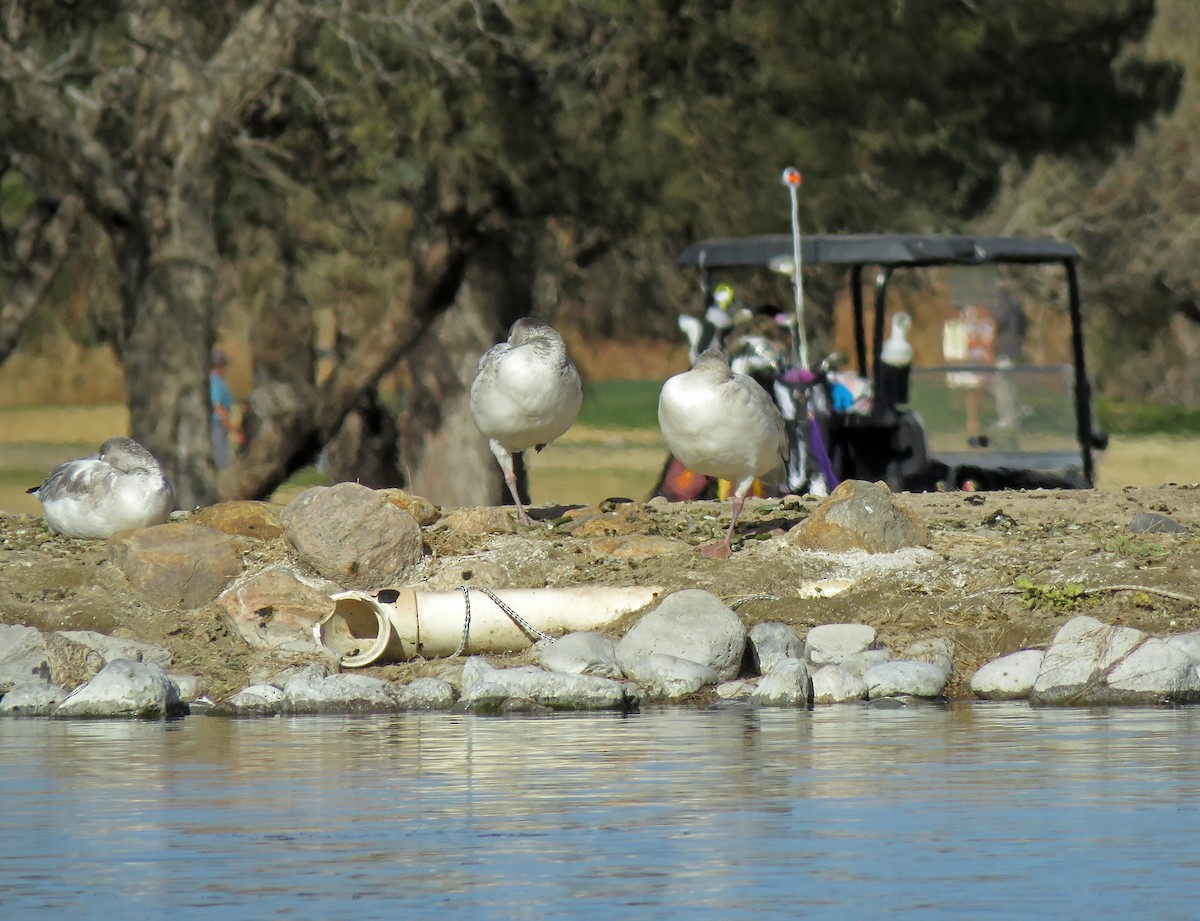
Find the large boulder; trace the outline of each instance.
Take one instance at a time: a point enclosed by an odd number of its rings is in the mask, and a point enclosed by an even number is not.
[[[836,552],[862,550],[872,553],[892,552],[905,547],[928,546],[932,538],[928,528],[907,505],[897,500],[885,484],[846,479],[841,483],[813,513],[789,532],[788,539],[798,547]]]
[[[614,680],[594,675],[578,675],[549,672],[535,666],[501,669],[495,668],[480,657],[472,657],[465,663],[462,675],[462,694],[458,705],[464,709],[491,711],[500,710],[508,700],[527,700],[555,710],[630,709],[634,704],[623,685]]]
[[[841,664],[850,658],[873,648],[877,638],[875,628],[864,624],[824,624],[811,628],[805,638],[805,651],[808,662],[817,668],[830,664]]]
[[[399,507],[384,493],[353,483],[340,483],[329,487],[313,487],[303,492],[285,507],[280,518],[286,537],[299,553],[324,576],[348,588],[374,589],[398,585],[405,573],[421,560],[422,538],[419,524],[412,514]]]
[[[108,539],[109,558],[122,572],[134,590],[149,600],[166,607],[190,609],[209,604],[242,571],[241,544],[238,538],[202,526],[186,523],[169,523],[143,529],[119,532]]]
[[[793,657],[786,657],[776,662],[773,666],[762,678],[757,687],[748,697],[751,703],[766,706],[795,707],[811,707],[814,700],[814,686],[806,663],[801,659]]]
[[[973,675],[970,682],[971,691],[982,699],[997,700],[1021,700],[1029,697],[1041,668],[1045,653],[1041,650],[1022,650],[1002,656],[983,665]]]
[[[673,593],[665,598],[657,608],[644,616],[617,644],[617,662],[628,676],[630,668],[638,659],[654,654],[675,656],[712,669],[721,681],[732,679],[739,672],[746,645],[746,631],[736,614],[715,595],[702,590],[690,589]]]
[[[15,687],[35,682],[48,682],[51,678],[51,667],[45,641],[41,633],[34,627],[0,624],[0,696]]]
[[[624,677],[617,662],[615,640],[594,631],[576,631],[540,645],[537,650],[540,665],[547,670],[571,674],[589,674],[618,679]]]
[[[331,596],[339,588],[332,583],[307,578],[283,566],[275,566],[231,586],[217,598],[217,602],[232,619],[242,637],[251,645],[260,648],[289,648],[301,650],[314,644],[313,627],[335,608]]]

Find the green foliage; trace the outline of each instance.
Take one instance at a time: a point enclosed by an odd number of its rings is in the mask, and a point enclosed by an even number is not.
[[[1111,434],[1132,436],[1149,435],[1193,435],[1200,432],[1200,410],[1183,406],[1112,399],[1101,397],[1097,401],[1097,413],[1101,429]]]
[[[1015,580],[1015,586],[1024,592],[1023,602],[1028,609],[1050,609],[1061,612],[1075,610],[1085,598],[1086,591],[1083,585],[1076,583],[1069,583],[1061,588],[1047,584],[1036,583],[1027,577],[1020,577]]]
[[[611,380],[592,382],[586,385],[585,397],[577,422],[579,426],[606,429],[637,430],[654,430],[658,428],[657,413],[658,398],[662,382],[651,380]]]

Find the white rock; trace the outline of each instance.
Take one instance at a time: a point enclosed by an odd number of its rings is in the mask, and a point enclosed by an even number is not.
[[[1183,651],[1159,638],[1149,638],[1113,667],[1105,678],[1109,691],[1106,699],[1119,704],[1137,704],[1164,701],[1176,703],[1190,703],[1200,699],[1200,673],[1195,662]]]
[[[1060,628],[1045,655],[1030,697],[1032,702],[1042,704],[1060,704],[1083,703],[1086,696],[1103,684],[1103,675],[1136,647],[1148,638],[1146,634],[1133,628],[1109,626],[1091,616],[1076,616]]]
[[[705,687],[715,685],[721,680],[712,668],[685,658],[659,653],[652,653],[627,661],[624,669],[627,677],[634,681],[648,698],[675,700],[697,693]]]
[[[826,665],[812,675],[814,703],[838,703],[864,700],[868,694],[867,684],[862,675],[854,673],[839,665]]]
[[[804,658],[804,643],[791,627],[783,623],[760,623],[751,628],[748,637],[748,648],[756,670],[760,675],[768,673],[776,663],[785,658]]]
[[[463,668],[461,705],[468,708],[496,700],[499,693],[503,698],[525,698],[555,709],[587,710],[592,709],[623,709],[629,705],[624,687],[616,680],[592,675],[578,675],[549,672],[535,666],[506,669],[496,669],[480,657],[471,657]]]
[[[191,675],[182,675],[170,674],[169,676],[179,689],[180,695],[182,700],[189,703],[199,699],[206,691],[204,679]]]
[[[433,677],[426,677],[416,679],[395,691],[400,709],[411,710],[439,710],[452,708],[457,696],[453,686],[446,681]]]
[[[56,717],[119,717],[160,718],[184,712],[186,708],[181,699],[178,687],[159,666],[125,659],[113,659],[94,678],[74,690],[52,714]]]
[[[948,676],[953,674],[953,668],[955,648],[952,640],[947,637],[933,637],[916,641],[904,649],[897,658],[902,659],[928,662],[943,668]]]
[[[271,684],[256,684],[245,688],[214,708],[214,712],[221,714],[244,715],[263,715],[281,712],[285,696],[283,690]]]
[[[1200,630],[1186,633],[1173,635],[1165,638],[1165,642],[1170,646],[1179,650],[1189,657],[1194,662],[1200,664]]]
[[[813,702],[813,683],[810,677],[807,664],[799,658],[789,657],[781,660],[766,674],[760,680],[757,688],[749,697],[750,703],[767,706],[810,707]]]
[[[802,583],[798,590],[799,597],[803,599],[809,599],[831,597],[844,593],[856,585],[856,579],[833,577]]]
[[[385,681],[366,675],[351,673],[337,673],[325,677],[305,672],[290,678],[284,687],[284,710],[288,712],[310,713],[327,712],[372,712],[396,709],[396,701],[390,685]]]
[[[864,679],[868,688],[868,695],[871,700],[883,697],[908,696],[931,698],[940,696],[945,688],[948,678],[944,669],[931,663],[898,659],[874,666],[865,672]]]
[[[850,656],[840,663],[840,667],[861,678],[869,668],[890,661],[893,657],[888,649],[868,649]]]
[[[849,657],[871,648],[876,643],[876,631],[872,626],[860,624],[828,624],[814,627],[809,630],[805,640],[806,656],[809,663],[818,667],[829,664],[839,664]]]
[[[970,688],[978,697],[991,700],[1016,700],[1028,698],[1040,671],[1045,653],[1040,650],[1023,650],[1000,657],[981,666],[971,678]]]
[[[658,608],[644,616],[617,644],[617,660],[623,672],[629,676],[628,663],[650,654],[662,654],[674,656],[709,667],[717,673],[719,680],[731,680],[739,672],[745,649],[746,631],[738,617],[716,596],[706,591],[692,589],[675,592],[665,598]]]
[[[13,688],[40,681],[49,682],[52,677],[44,638],[36,628],[26,626],[0,624],[0,695]]]
[[[736,679],[731,681],[719,683],[714,689],[717,696],[723,700],[747,700],[759,684],[757,679]]]
[[[91,631],[57,631],[60,636],[94,650],[108,663],[116,659],[126,659],[158,666],[164,668],[171,663],[173,657],[171,652],[163,647]]]
[[[622,678],[623,674],[617,662],[615,640],[594,631],[582,631],[570,633],[544,644],[539,644],[538,655],[541,666],[550,671],[573,674],[589,674],[618,679]]]
[[[0,700],[0,714],[11,716],[48,716],[67,696],[67,691],[44,680],[39,679],[17,686],[6,692]]]

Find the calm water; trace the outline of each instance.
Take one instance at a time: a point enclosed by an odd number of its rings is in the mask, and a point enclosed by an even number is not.
[[[172,724],[0,720],[0,918],[548,918],[920,917],[938,918],[1200,919],[1200,710],[1043,711],[1016,704],[905,708],[825,707],[812,712],[735,709],[528,719],[432,715],[227,721],[197,716]]]

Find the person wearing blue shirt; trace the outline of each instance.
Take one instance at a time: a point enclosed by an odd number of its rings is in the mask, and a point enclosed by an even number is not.
[[[241,434],[233,415],[234,397],[223,375],[228,365],[228,356],[221,348],[214,348],[212,354],[211,369],[209,378],[212,413],[210,423],[211,438],[215,465],[219,470],[231,465],[234,446],[241,445]]]

